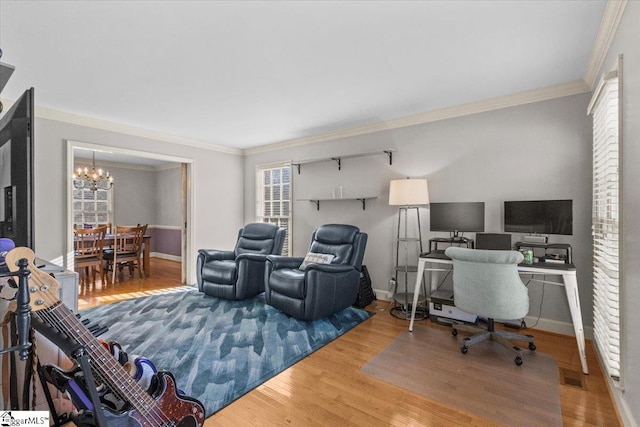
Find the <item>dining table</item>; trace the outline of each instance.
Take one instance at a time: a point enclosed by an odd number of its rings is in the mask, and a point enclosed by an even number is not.
[[[151,235],[145,234],[143,236],[142,243],[143,243],[141,251],[142,261],[142,268],[145,277],[149,278],[151,274],[150,261],[150,245]],[[111,233],[107,233],[103,241],[103,249],[107,249],[111,248],[114,244],[114,239],[115,235]]]

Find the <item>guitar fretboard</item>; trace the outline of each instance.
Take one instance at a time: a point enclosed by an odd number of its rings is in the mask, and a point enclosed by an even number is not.
[[[43,321],[48,322],[70,338],[81,344],[89,357],[92,369],[104,380],[112,391],[129,403],[145,418],[155,410],[156,402],[128,373],[111,354],[93,335],[69,308],[68,308],[59,301],[50,307],[37,312]]]

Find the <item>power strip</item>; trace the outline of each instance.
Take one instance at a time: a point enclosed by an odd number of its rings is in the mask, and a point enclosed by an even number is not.
[[[522,238],[525,242],[542,244],[546,244],[548,240],[549,239],[545,236],[530,235],[526,235]]]

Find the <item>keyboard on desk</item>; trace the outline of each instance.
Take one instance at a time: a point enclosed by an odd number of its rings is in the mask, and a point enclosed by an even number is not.
[[[529,264],[523,262],[517,265],[520,267],[528,267],[544,269],[553,270],[575,270],[575,264],[561,263],[541,262]]]

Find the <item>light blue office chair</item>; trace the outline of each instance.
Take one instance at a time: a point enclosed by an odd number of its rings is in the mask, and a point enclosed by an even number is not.
[[[518,366],[523,363],[521,349],[507,340],[526,341],[531,351],[536,349],[532,335],[522,335],[505,331],[495,330],[494,319],[506,320],[523,318],[529,312],[529,302],[528,291],[519,277],[517,266],[523,259],[523,255],[516,251],[492,250],[479,250],[456,247],[448,247],[444,253],[453,260],[453,275],[454,305],[464,311],[487,319],[487,330],[471,325],[454,323],[452,332],[455,337],[460,330],[477,334],[470,337],[465,337],[461,352],[466,354],[470,345],[489,339],[498,343],[517,354],[514,361]]]

